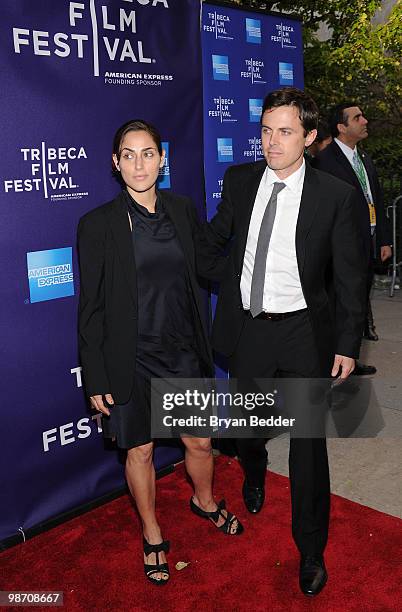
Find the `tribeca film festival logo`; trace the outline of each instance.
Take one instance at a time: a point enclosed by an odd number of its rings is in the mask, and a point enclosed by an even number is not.
[[[76,423],[70,422],[50,429],[42,432],[42,442],[43,452],[47,452],[52,449],[53,450],[58,446],[65,446],[89,437],[94,433],[100,434],[102,431],[102,425],[101,420],[102,416],[99,412],[89,417],[80,418]],[[77,388],[82,388],[82,367],[78,366],[71,369],[70,373],[75,376],[75,383]]]
[[[282,22],[275,25],[274,34],[271,35],[271,41],[274,42],[279,43],[282,48],[296,49],[296,45],[292,41],[293,36],[294,32],[294,27],[290,25],[287,25]]]
[[[222,194],[223,182],[223,178],[217,180],[217,190],[211,194],[212,199],[220,199]]]
[[[4,179],[4,193],[15,193],[37,191],[42,191],[45,198],[54,201],[78,199],[88,196],[88,191],[80,191],[80,186],[75,183],[71,171],[71,164],[83,159],[87,160],[87,155],[84,146],[70,147],[47,147],[43,141],[40,148],[20,148],[22,158],[29,168],[30,175],[20,178]]]
[[[32,252],[27,253],[27,268],[30,296],[30,303],[41,302],[74,295],[74,282],[72,260],[72,247],[66,247],[57,249]]]
[[[235,103],[233,98],[223,98],[222,96],[218,96],[213,98],[212,102],[213,108],[208,109],[208,117],[215,118],[219,119],[220,123],[229,122],[237,122],[237,119],[232,117],[232,110],[234,107]]]
[[[13,27],[13,36],[14,52],[18,54],[30,53],[36,56],[55,56],[64,60],[71,57],[81,59],[90,56],[92,60],[92,72],[94,77],[100,77],[100,51],[104,48],[109,61],[122,63],[127,60],[135,64],[151,65],[156,63],[156,59],[150,56],[147,43],[140,39],[137,11],[128,9],[127,4],[141,5],[142,9],[156,7],[169,8],[168,0],[120,0],[126,8],[121,7],[115,21],[111,13],[115,13],[110,7],[97,4],[97,0],[90,0],[86,2],[68,2],[68,10],[69,32],[49,32],[43,27],[37,30],[32,30],[20,27]],[[159,74],[153,69],[145,72],[104,72],[104,83],[111,84],[161,85],[163,81],[173,81],[173,75]],[[83,21],[86,16],[91,28],[83,32]]]
[[[162,167],[159,172],[158,187],[161,189],[167,189],[171,187],[170,173],[169,152],[169,142],[162,142],[162,148],[165,152],[165,158],[164,163]]]
[[[203,30],[210,33],[214,34],[215,38],[216,39],[233,40],[233,36],[229,35],[227,30],[230,24],[230,18],[228,15],[214,11],[214,12],[207,12],[207,18],[210,22],[203,25]]]
[[[263,99],[249,99],[249,121],[253,123],[259,123],[261,118],[262,109],[263,103]]]
[[[233,145],[232,138],[217,138],[217,142],[218,162],[233,162]]]
[[[257,137],[251,137],[247,139],[247,143],[243,151],[243,158],[248,158],[248,161],[251,157],[253,161],[258,161],[264,158],[261,143],[261,138]]]
[[[287,86],[293,86],[294,80],[293,64],[291,63],[279,62],[279,84]]]
[[[214,80],[229,81],[229,65],[228,56],[212,55],[213,78]]]
[[[265,67],[263,60],[251,58],[243,60],[245,61],[245,69],[240,72],[240,77],[251,81],[251,84],[266,84],[267,81],[264,78],[263,71]]]
[[[42,432],[42,444],[43,452],[48,452],[51,448],[52,444],[52,451],[55,446],[65,446],[69,444],[75,443],[82,439],[85,439],[89,437],[94,433],[100,434],[102,431],[101,418],[101,414],[99,413],[88,417],[84,417],[78,420],[76,423],[70,422]]]
[[[261,44],[261,21],[254,19],[246,18],[246,42],[256,44]]]

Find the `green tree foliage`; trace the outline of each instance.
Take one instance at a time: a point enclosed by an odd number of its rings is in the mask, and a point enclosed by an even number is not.
[[[402,38],[402,0],[395,2],[391,11],[383,21],[374,18],[381,6],[381,0],[296,0],[277,2],[254,0],[233,0],[233,3],[248,8],[262,8],[268,11],[277,11],[303,19],[305,78],[305,88],[316,100],[324,117],[329,107],[344,100],[355,100],[369,120],[369,137],[363,146],[370,151],[379,167],[388,174],[399,174],[402,157],[402,142],[401,136],[402,116],[401,96],[402,90],[401,66]],[[324,25],[328,30],[328,37],[324,40],[316,34]]]

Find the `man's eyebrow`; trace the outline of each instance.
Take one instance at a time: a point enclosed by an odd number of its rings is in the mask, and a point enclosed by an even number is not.
[[[294,131],[292,127],[284,126],[279,127],[278,129],[282,130],[284,129]],[[261,124],[262,129],[263,128],[267,128],[271,129],[271,127],[267,125],[263,124]]]

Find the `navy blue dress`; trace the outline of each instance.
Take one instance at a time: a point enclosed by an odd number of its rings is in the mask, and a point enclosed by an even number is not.
[[[128,210],[132,223],[132,234],[138,293],[138,333],[135,376],[131,398],[125,405],[115,405],[110,411],[112,416],[103,419],[103,429],[105,437],[116,437],[118,446],[127,449],[147,443],[151,441],[150,396],[150,381],[151,377],[174,378],[201,378],[200,362],[194,342],[195,335],[192,302],[185,258],[174,226],[164,209],[162,199],[158,193],[154,214],[136,202],[125,192]]]

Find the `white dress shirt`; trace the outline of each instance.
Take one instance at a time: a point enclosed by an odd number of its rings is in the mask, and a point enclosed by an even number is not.
[[[346,157],[350,163],[354,172],[356,173],[353,163],[353,157],[357,149],[356,145],[353,149],[341,141],[336,137],[334,140]],[[369,178],[366,169],[362,163],[366,179],[367,188],[369,199],[370,197],[370,202],[373,202],[373,199],[370,186]]]
[[[259,232],[265,210],[273,189],[273,182],[285,183],[286,187],[277,195],[277,209],[268,250],[263,299],[263,308],[264,312],[279,313],[289,312],[306,308],[306,304],[302,290],[297,262],[295,241],[296,229],[305,174],[305,161],[303,160],[302,166],[287,178],[282,180],[278,178],[275,172],[267,166],[260,183],[254,204],[249,227],[243,263],[240,286],[243,306],[247,311],[250,307],[250,297],[252,277],[256,250]]]

